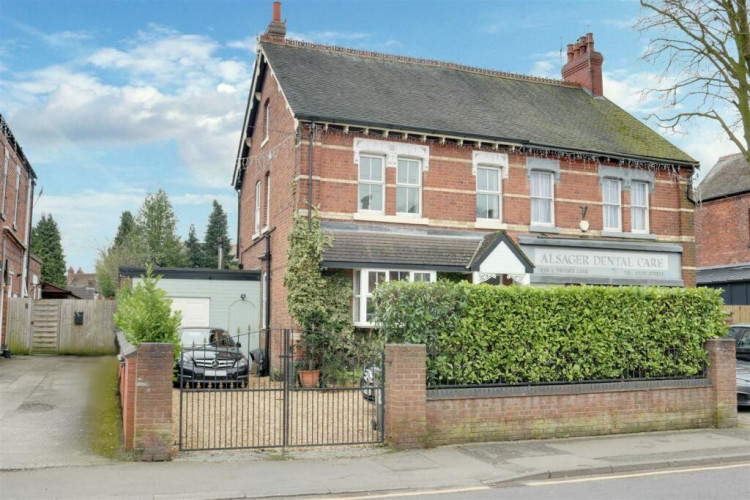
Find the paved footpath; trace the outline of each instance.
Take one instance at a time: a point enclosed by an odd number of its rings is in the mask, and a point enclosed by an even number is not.
[[[477,444],[398,452],[380,448],[290,452],[285,455],[275,452],[187,454],[170,463],[128,463],[4,471],[0,472],[0,498],[81,498],[212,499],[331,495],[353,495],[371,492],[418,491],[491,486],[523,479],[557,477],[676,467],[691,465],[750,462],[750,427],[734,429],[650,433],[590,438]]]

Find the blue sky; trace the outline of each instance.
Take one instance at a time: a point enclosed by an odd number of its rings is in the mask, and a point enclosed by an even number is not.
[[[109,245],[115,233],[122,210],[136,211],[146,193],[162,187],[169,193],[179,220],[178,230],[184,239],[192,222],[202,236],[213,199],[218,199],[229,213],[230,237],[236,234],[236,198],[230,183],[252,69],[255,36],[264,31],[273,11],[271,0],[77,0],[0,0],[0,107],[34,167],[44,191],[35,208],[35,216],[50,212],[60,224],[68,264],[92,271],[98,250]],[[317,42],[450,61],[513,72],[559,78],[561,47],[590,31],[594,33],[597,49],[604,54],[604,95],[641,119],[662,104],[639,93],[657,80],[660,69],[638,59],[648,42],[631,28],[641,11],[636,0],[547,1],[537,0],[475,1],[406,0],[396,1],[345,1],[283,0],[281,16],[287,19],[288,37]],[[702,162],[704,173],[722,155],[736,151],[712,124],[688,127],[682,133],[668,138]]]

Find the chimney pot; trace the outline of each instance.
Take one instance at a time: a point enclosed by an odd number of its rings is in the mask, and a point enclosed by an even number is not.
[[[578,38],[574,44],[569,44],[567,47],[568,60],[562,69],[563,80],[578,84],[596,96],[603,96],[602,75],[602,70],[603,58],[602,54],[594,51],[594,39],[592,33],[586,33],[586,35]]]
[[[281,2],[276,0],[273,4],[273,17],[267,28],[263,38],[269,40],[284,41],[286,34],[286,22],[281,20]]]

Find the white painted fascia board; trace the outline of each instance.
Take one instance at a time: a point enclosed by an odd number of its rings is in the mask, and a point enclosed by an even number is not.
[[[241,164],[240,160],[246,137],[252,108],[255,104],[255,91],[257,84],[259,70],[261,59],[261,54],[260,49],[256,52],[256,57],[253,72],[251,87],[248,96],[243,126],[236,156],[235,165],[232,181],[232,186],[236,186],[239,172]]]

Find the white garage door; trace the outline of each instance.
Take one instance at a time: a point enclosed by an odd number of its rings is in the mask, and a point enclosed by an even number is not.
[[[182,327],[205,327],[210,326],[210,298],[180,298],[171,297],[173,311],[180,311],[182,314]]]

